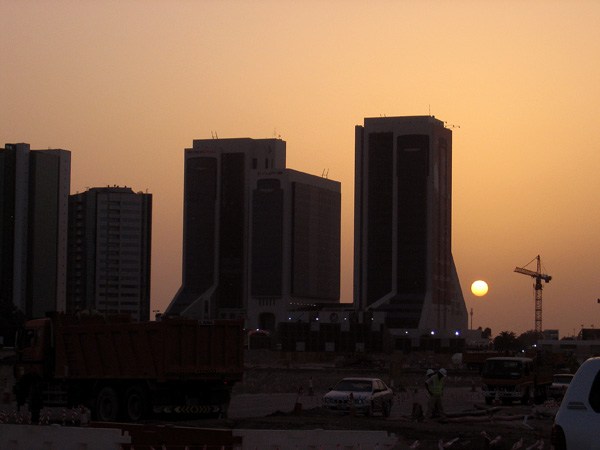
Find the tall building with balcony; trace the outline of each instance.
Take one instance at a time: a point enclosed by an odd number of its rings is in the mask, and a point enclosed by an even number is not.
[[[340,214],[341,196],[338,182],[286,169],[286,143],[279,139],[238,139],[193,140],[193,148],[185,149],[183,259],[182,285],[164,314],[203,318],[245,318],[247,328],[274,329],[276,323],[287,319],[288,312],[297,306],[309,303],[339,303]]]
[[[451,251],[452,131],[444,126],[443,122],[430,116],[364,118],[364,126],[355,126],[355,240],[354,289],[355,305],[359,310],[384,312],[387,327],[401,332],[434,333],[447,336],[454,335],[455,331],[467,330],[468,316]]]
[[[13,305],[23,312],[27,318],[43,317],[49,311],[64,311],[66,306],[66,260],[68,207],[71,155],[69,151],[59,149],[31,150],[29,143],[5,144],[0,150],[0,302],[5,305]]]
[[[150,317],[151,234],[152,226],[152,194],[135,192],[131,188],[115,186],[111,187],[93,188],[81,193],[71,195],[69,199],[68,291],[67,300],[67,312],[74,313],[86,310],[107,314],[129,313],[135,321],[148,321]]]

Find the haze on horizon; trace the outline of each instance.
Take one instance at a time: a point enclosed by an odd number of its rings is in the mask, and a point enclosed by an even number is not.
[[[543,290],[543,329],[559,329],[561,336],[577,333],[581,327],[598,326],[600,287],[598,271],[600,208],[600,82],[600,3],[593,1],[456,2],[324,1],[156,1],[86,2],[59,0],[53,2],[0,0],[0,62],[0,143],[28,142],[32,149],[61,148],[72,151],[71,193],[113,184],[153,193],[152,310],[165,310],[181,283],[183,175],[184,150],[195,139],[242,137],[280,137],[287,142],[287,167],[317,175],[328,172],[328,178],[342,182],[342,301],[352,301],[354,173],[354,127],[368,117],[431,114],[453,127],[453,212],[452,249],[468,310],[474,308],[473,327],[490,327],[494,336],[505,330],[521,333],[534,328],[533,279],[513,272],[539,255],[552,281]],[[478,278],[489,283],[489,294],[475,298],[469,287]]]

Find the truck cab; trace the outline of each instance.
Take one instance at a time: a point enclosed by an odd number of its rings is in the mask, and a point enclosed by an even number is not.
[[[52,376],[53,372],[52,331],[52,324],[50,319],[35,319],[27,322],[24,326],[17,334],[15,345],[16,357],[16,362],[14,366],[14,373],[15,379],[20,387],[22,392],[17,392],[17,399],[22,401],[32,383],[38,382]]]
[[[509,404],[516,400],[520,400],[522,404],[527,404],[532,396],[538,401],[544,400],[547,395],[547,390],[552,380],[552,373],[544,368],[539,366],[533,358],[523,357],[494,357],[486,359],[482,371],[482,390],[487,404],[491,404],[496,397],[504,404]]]
[[[51,347],[52,335],[51,330],[52,324],[50,319],[35,319],[27,322],[23,328],[18,332],[16,342],[15,348],[17,355],[14,376],[18,380],[24,376],[32,375],[36,375],[41,378],[45,378],[52,375],[52,366],[50,360],[52,356]]]

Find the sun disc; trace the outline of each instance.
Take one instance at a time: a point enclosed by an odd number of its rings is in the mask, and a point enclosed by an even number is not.
[[[472,284],[471,289],[472,293],[475,295],[480,297],[486,295],[488,291],[488,286],[486,282],[481,280],[477,280]]]

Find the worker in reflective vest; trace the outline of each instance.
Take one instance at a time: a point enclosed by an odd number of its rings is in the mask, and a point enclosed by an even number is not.
[[[436,374],[431,376],[427,381],[428,389],[431,395],[428,401],[428,407],[425,415],[426,419],[430,419],[434,410],[437,408],[441,421],[445,420],[446,416],[442,405],[443,389],[444,382],[447,372],[443,367]]]

